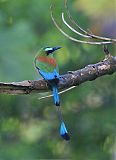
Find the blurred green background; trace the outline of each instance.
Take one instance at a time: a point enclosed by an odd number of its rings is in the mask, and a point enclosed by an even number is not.
[[[59,123],[56,111],[51,98],[39,101],[37,98],[46,94],[18,95],[0,95],[0,160],[26,160],[49,159],[58,159],[91,160],[116,160],[116,78],[116,74],[112,75],[102,77],[90,82],[87,82],[68,92],[60,95],[63,115],[70,133],[71,138],[70,142],[63,141],[59,135]],[[44,46],[54,46],[61,45],[63,48],[57,52],[56,56],[59,66],[61,75],[65,73],[69,70],[76,70],[82,68],[88,64],[96,63],[104,58],[104,55],[102,46],[89,45],[74,43],[69,40],[59,33],[53,24],[50,15],[50,7],[51,3],[54,3],[54,16],[65,31],[75,37],[79,38],[64,26],[61,20],[61,13],[64,8],[63,0],[0,0],[0,81],[9,82],[11,81],[36,80],[40,78],[33,67],[33,60],[37,50]],[[116,38],[116,0],[69,0],[69,7],[73,16],[80,24],[85,29],[90,29],[94,34]],[[112,55],[116,55],[115,49],[114,45],[110,45],[109,49]]]

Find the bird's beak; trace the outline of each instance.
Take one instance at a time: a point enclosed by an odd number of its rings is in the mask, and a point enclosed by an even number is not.
[[[53,51],[55,51],[63,47],[59,46],[57,46],[53,48]]]

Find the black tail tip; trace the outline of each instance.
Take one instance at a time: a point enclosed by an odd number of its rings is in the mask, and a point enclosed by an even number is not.
[[[70,139],[70,137],[68,133],[64,133],[66,134],[61,135],[63,139],[65,139],[67,141],[71,140]]]
[[[58,103],[57,101],[55,104],[56,106],[60,106],[60,102]]]

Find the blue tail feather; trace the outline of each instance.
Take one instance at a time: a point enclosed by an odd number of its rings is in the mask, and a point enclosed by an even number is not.
[[[63,138],[66,140],[70,140],[70,137],[68,133],[65,125],[63,121],[61,123],[60,130],[60,134],[62,137]]]
[[[63,119],[60,108],[60,102],[59,98],[57,85],[54,85],[52,86],[53,88],[54,102],[56,106],[59,106],[57,107],[58,111],[58,115],[60,119],[61,123],[60,128],[60,136],[64,139],[68,141],[69,139],[70,141],[70,137],[67,130],[64,122]]]
[[[60,106],[60,102],[58,93],[58,89],[56,85],[54,85],[53,88],[54,101],[54,102],[56,106]]]

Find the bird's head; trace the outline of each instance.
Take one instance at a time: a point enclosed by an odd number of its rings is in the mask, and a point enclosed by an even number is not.
[[[55,46],[57,47],[47,47],[43,48],[43,49],[47,55],[49,55],[53,53],[55,51],[61,48],[60,46]]]

